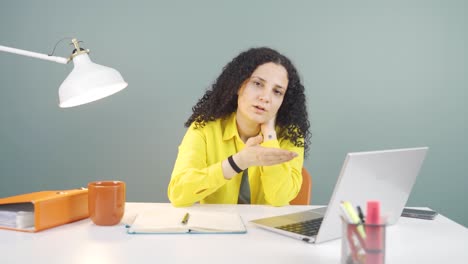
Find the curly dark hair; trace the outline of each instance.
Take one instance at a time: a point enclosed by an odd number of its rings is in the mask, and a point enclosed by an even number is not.
[[[271,62],[282,66],[286,69],[288,76],[288,87],[281,106],[278,111],[276,119],[276,124],[280,129],[278,136],[289,140],[296,146],[303,147],[306,153],[310,143],[310,136],[308,116],[306,106],[306,100],[304,92],[304,87],[301,83],[297,70],[288,58],[273,49],[266,47],[252,48],[241,53],[225,66],[221,74],[192,109],[193,113],[184,125],[188,127],[195,121],[195,128],[202,127],[208,122],[220,118],[225,118],[237,110],[237,105],[238,97],[237,93],[244,81],[248,79],[258,66]]]

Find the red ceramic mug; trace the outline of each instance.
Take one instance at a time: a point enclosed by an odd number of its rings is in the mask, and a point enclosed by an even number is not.
[[[120,181],[97,181],[88,183],[88,204],[89,216],[96,225],[107,226],[115,225],[119,223],[124,215],[126,196],[126,186],[124,182]]]

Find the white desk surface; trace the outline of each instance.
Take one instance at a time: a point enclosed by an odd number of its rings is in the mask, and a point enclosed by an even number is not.
[[[217,210],[237,211],[242,217],[248,229],[248,234],[224,234],[128,235],[123,225],[107,227],[97,226],[87,219],[35,233],[28,233],[4,230],[0,230],[0,263],[5,264],[15,263],[82,264],[158,263],[234,263],[238,264],[253,263],[340,263],[341,239],[319,244],[310,244],[258,228],[247,222],[253,219],[309,209],[317,206],[295,206],[277,207],[253,205],[194,205],[198,206],[207,206]],[[401,217],[397,224],[387,229],[386,263],[468,263],[468,232],[466,228],[439,214],[434,221]],[[126,203],[126,219],[130,218],[135,212],[172,205],[160,203]]]

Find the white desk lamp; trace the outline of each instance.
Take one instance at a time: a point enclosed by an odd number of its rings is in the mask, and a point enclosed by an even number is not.
[[[89,50],[80,48],[77,39],[72,40],[75,47],[73,53],[68,59],[61,57],[51,56],[39,53],[12,48],[0,45],[0,51],[3,51],[36,58],[52,61],[59,63],[66,64],[73,59],[74,65],[73,70],[63,82],[59,89],[59,106],[63,108],[77,106],[98,100],[113,94],[127,87],[128,83],[126,83],[119,72],[112,68],[93,63],[88,56]]]

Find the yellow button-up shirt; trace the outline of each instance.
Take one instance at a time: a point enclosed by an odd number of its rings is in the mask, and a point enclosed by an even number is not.
[[[174,206],[189,206],[197,202],[206,203],[237,204],[242,176],[242,171],[229,180],[224,178],[221,163],[228,157],[242,150],[245,146],[238,133],[236,122],[236,112],[227,117],[208,122],[203,128],[195,128],[195,122],[189,127],[180,145],[177,157],[168,188],[168,198]],[[304,158],[304,148],[295,146],[288,139],[269,140],[262,143],[263,147],[281,148],[296,152],[298,156],[288,162],[270,166],[253,166],[248,168],[248,173],[252,204],[269,204],[275,206],[287,205],[299,192],[302,182],[301,172]]]

